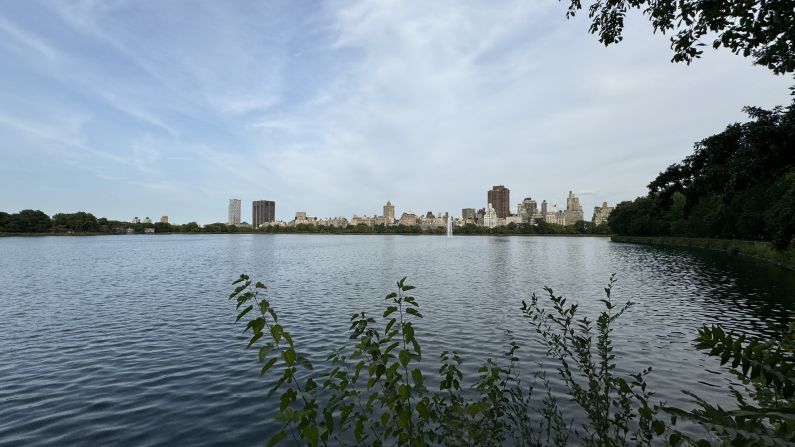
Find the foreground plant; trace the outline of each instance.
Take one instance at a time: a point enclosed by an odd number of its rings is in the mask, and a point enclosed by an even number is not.
[[[268,396],[278,396],[279,408],[275,417],[281,426],[267,444],[288,443],[292,445],[359,445],[534,446],[579,444],[593,446],[648,445],[667,428],[656,416],[660,406],[651,402],[652,394],[646,390],[645,377],[651,369],[624,377],[617,373],[611,340],[612,325],[633,303],[616,306],[611,300],[613,277],[605,290],[604,309],[595,322],[577,316],[577,307],[545,288],[552,309],[545,309],[536,295],[521,308],[558,370],[551,378],[542,365],[527,379],[521,373],[520,345],[506,332],[506,350],[500,359],[487,359],[474,378],[464,377],[458,352],[442,352],[439,359],[439,387],[433,390],[426,388],[426,377],[419,365],[423,352],[415,336],[415,323],[422,318],[417,300],[408,293],[414,288],[402,279],[396,283],[396,290],[385,297],[386,307],[377,326],[376,319],[362,312],[351,316],[349,344],[330,353],[325,371],[315,371],[307,356],[298,351],[289,332],[278,321],[278,314],[264,295],[267,286],[242,274],[229,298],[237,300],[238,321],[247,318],[246,332],[251,331],[248,347],[258,347],[262,375],[269,374],[279,377]],[[564,414],[552,388],[563,385],[570,397]]]
[[[745,336],[726,331],[720,326],[705,327],[700,330],[697,340],[697,348],[707,351],[708,355],[720,358],[720,365],[729,365],[734,374],[743,381],[743,389],[730,389],[736,400],[736,409],[727,409],[709,403],[692,392],[684,391],[692,398],[698,407],[689,412],[675,407],[665,409],[672,415],[672,424],[679,418],[697,423],[708,429],[716,442],[720,445],[763,446],[795,446],[795,357],[791,344],[795,337],[795,325],[790,325],[790,331],[782,342],[765,341],[758,339],[746,340]],[[711,445],[706,439],[695,441],[675,430],[668,441],[674,446],[684,442],[697,445]],[[748,395],[754,402],[748,402]]]

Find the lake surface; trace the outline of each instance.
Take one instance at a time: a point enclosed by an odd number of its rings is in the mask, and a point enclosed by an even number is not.
[[[615,333],[620,365],[634,371],[652,364],[651,387],[670,404],[687,404],[680,390],[686,387],[713,401],[727,400],[725,384],[736,382],[716,361],[695,350],[692,341],[700,325],[717,323],[748,334],[780,337],[794,308],[795,275],[778,267],[717,253],[613,243],[605,238],[561,237],[480,237],[309,235],[161,235],[138,236],[0,238],[0,445],[261,445],[269,433],[270,403],[263,400],[270,383],[260,378],[255,351],[247,351],[232,302],[227,301],[231,281],[244,272],[269,285],[269,298],[299,347],[320,364],[330,348],[345,342],[350,314],[363,310],[380,317],[386,296],[400,277],[407,276],[426,317],[415,326],[423,348],[423,368],[435,376],[437,354],[444,349],[458,349],[472,372],[485,357],[504,351],[504,329],[512,329],[519,338],[531,337],[532,329],[520,318],[520,302],[547,286],[580,304],[582,313],[595,315],[610,273],[618,273],[613,299],[638,302],[622,319]],[[541,359],[537,350],[519,351],[531,363]]]

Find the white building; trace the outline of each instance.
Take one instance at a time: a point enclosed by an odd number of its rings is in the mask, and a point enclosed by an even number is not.
[[[499,225],[497,213],[495,209],[493,208],[492,203],[488,203],[488,207],[485,212],[483,219],[483,227],[493,228]]]

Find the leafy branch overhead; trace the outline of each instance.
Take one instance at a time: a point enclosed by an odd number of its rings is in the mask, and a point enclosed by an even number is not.
[[[792,73],[795,69],[795,2],[790,0],[593,0],[586,7],[591,21],[590,32],[599,36],[599,41],[607,45],[618,43],[622,40],[626,16],[631,10],[638,10],[649,19],[655,32],[670,33],[671,47],[674,53],[672,61],[690,63],[703,53],[702,47],[707,45],[702,39],[710,39],[713,48],[726,47],[734,53],[753,58],[755,64],[767,67],[777,74]],[[574,17],[583,7],[583,0],[571,0],[566,17]]]

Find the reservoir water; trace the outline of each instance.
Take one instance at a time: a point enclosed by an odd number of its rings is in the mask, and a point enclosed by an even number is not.
[[[688,399],[679,391],[685,387],[714,402],[731,402],[726,386],[738,380],[692,344],[698,327],[715,323],[754,336],[781,337],[795,309],[795,274],[777,267],[719,253],[612,243],[606,238],[562,237],[483,237],[308,235],[160,235],[130,236],[0,238],[0,445],[261,445],[269,433],[273,403],[264,400],[270,381],[260,378],[255,351],[244,349],[243,325],[234,323],[234,304],[227,300],[231,281],[244,272],[269,285],[268,296],[298,346],[321,366],[328,350],[345,342],[350,314],[364,310],[379,318],[387,295],[397,280],[406,275],[426,317],[415,325],[423,348],[423,368],[434,376],[440,350],[458,349],[471,372],[486,358],[504,351],[504,330],[511,329],[519,339],[533,338],[533,331],[519,313],[520,302],[547,286],[580,304],[582,314],[596,315],[610,273],[618,274],[613,299],[638,303],[620,320],[615,335],[620,367],[634,371],[653,365],[649,384],[666,403],[687,406]],[[528,364],[543,360],[538,350],[519,351]]]

